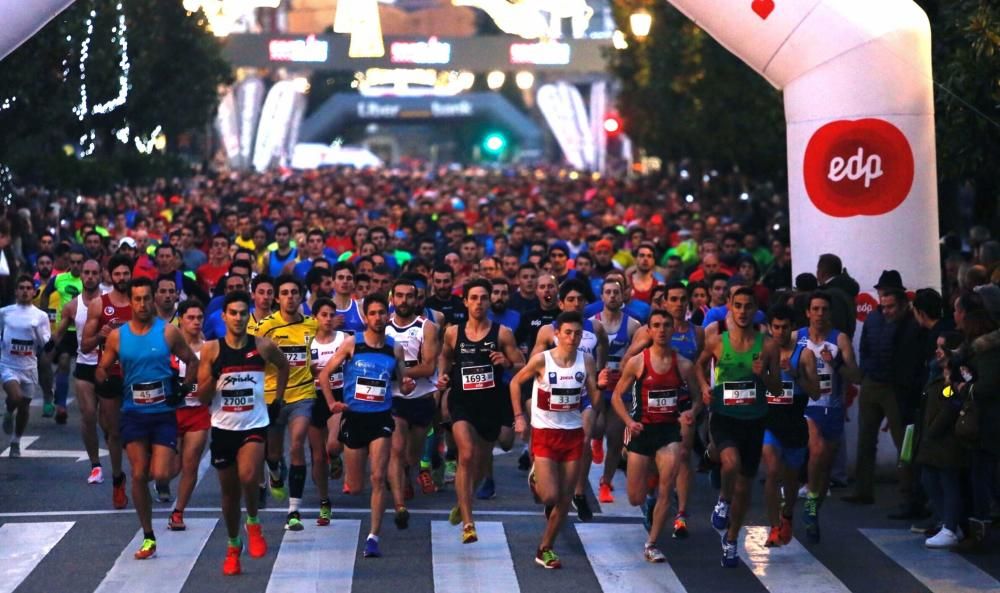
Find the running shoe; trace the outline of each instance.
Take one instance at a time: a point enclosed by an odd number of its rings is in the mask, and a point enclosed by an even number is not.
[[[332,516],[332,507],[328,500],[325,502],[321,502],[319,511],[319,515],[316,522],[317,526],[327,526],[330,524]]]
[[[186,528],[183,517],[183,512],[174,508],[169,517],[167,526],[168,530],[175,531],[184,531]]]
[[[647,562],[654,563],[662,563],[666,561],[666,557],[658,547],[654,544],[646,543],[644,547],[644,556]]]
[[[436,488],[431,473],[428,469],[421,469],[418,473],[417,480],[421,488],[422,493],[426,495],[436,492]]]
[[[721,532],[728,529],[729,523],[730,503],[720,498],[715,506],[711,518],[712,527]]]
[[[726,536],[722,535],[722,551],[721,566],[727,568],[735,568],[739,566],[739,559],[737,547],[737,543],[734,541],[727,541]]]
[[[304,528],[304,524],[302,523],[300,513],[297,511],[293,511],[288,513],[285,526],[285,531],[302,531]]]
[[[155,493],[157,502],[166,504],[172,502],[173,498],[171,495],[169,487],[169,482],[164,484],[155,484]]]
[[[401,506],[396,509],[395,513],[394,522],[397,528],[401,530],[407,529],[410,517],[410,514],[406,507]]]
[[[451,525],[458,525],[462,520],[460,510],[458,506],[454,506],[450,511],[448,520]]]
[[[537,550],[536,555],[535,562],[546,569],[559,569],[562,567],[558,555],[550,548],[546,548]]]
[[[647,495],[641,506],[641,510],[643,517],[643,524],[648,533],[652,529],[653,514],[656,503],[656,498],[652,496]]]
[[[13,412],[7,411],[3,418],[2,425],[3,432],[8,435],[13,434],[14,422]]]
[[[113,507],[116,509],[124,509],[128,504],[128,497],[126,493],[126,478],[123,473],[119,483],[113,485]]]
[[[287,488],[282,480],[274,481],[276,480],[270,480],[270,492],[271,496],[275,501],[280,502],[284,501],[287,497]]]
[[[518,459],[518,469],[521,471],[528,471],[531,466],[531,462],[530,455],[528,449],[524,449]]]
[[[604,463],[604,456],[603,439],[591,439],[591,450],[593,463],[599,465]]]
[[[792,518],[782,515],[780,520],[779,529],[779,535],[781,545],[786,545],[790,543],[793,537],[793,525]]]
[[[457,461],[451,460],[453,461],[446,461],[444,467],[445,467],[444,474],[444,483],[453,483],[455,480],[455,475],[457,471]]]
[[[765,547],[778,547],[782,545],[781,538],[781,530],[780,526],[772,526],[769,533],[765,543]]]
[[[528,483],[530,491],[536,504],[541,504],[542,501],[537,492],[536,478],[535,473],[534,465],[532,465],[529,471],[528,478]]]
[[[233,576],[241,574],[240,556],[242,551],[242,546],[236,546],[228,545],[226,555],[223,566],[223,574],[226,576]]]
[[[463,528],[462,536],[461,540],[463,544],[469,544],[477,542],[478,538],[476,530],[474,524],[470,523],[471,524],[466,524]]]
[[[343,476],[343,461],[341,456],[337,455],[332,457],[330,461],[330,471],[329,475],[331,479],[336,480],[340,480]]]
[[[585,495],[573,495],[572,503],[577,512],[578,518],[584,522],[590,522],[593,518],[593,513],[589,506],[589,504]]]
[[[104,480],[103,475],[103,469],[99,466],[93,467],[87,480],[87,484],[102,484]]]
[[[598,499],[600,503],[614,503],[614,495],[612,494],[613,488],[610,483],[606,482],[602,479],[599,485]]]
[[[21,458],[21,452],[19,443],[11,442],[9,445],[9,458]]]
[[[487,476],[483,481],[479,488],[477,489],[476,494],[477,499],[484,500],[489,500],[496,497],[495,483],[493,479]]]
[[[248,540],[248,549],[249,555],[253,558],[260,558],[266,555],[267,551],[267,544],[263,534],[262,526],[259,522],[254,524],[247,523],[245,526]]]
[[[686,521],[687,517],[687,512],[681,512],[676,514],[674,520],[672,537],[675,539],[683,539],[687,538],[689,534]]]
[[[156,555],[156,540],[147,538],[143,540],[143,541],[139,550],[134,553],[134,558],[138,560],[143,560],[151,558]]]
[[[47,402],[43,404],[43,408],[42,417],[47,418],[53,417],[55,414],[55,404]]]
[[[379,549],[379,545],[378,540],[370,536],[366,540],[363,557],[368,558],[377,558],[381,557],[381,553]]]
[[[60,425],[64,425],[67,424],[68,418],[68,414],[67,410],[63,407],[58,407],[55,414],[55,422]]]
[[[803,516],[807,538],[810,543],[819,543],[820,539],[820,531],[818,519],[818,505],[819,499],[811,496],[807,496],[804,503]]]

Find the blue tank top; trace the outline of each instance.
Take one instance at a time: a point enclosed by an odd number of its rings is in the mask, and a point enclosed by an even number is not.
[[[353,356],[344,366],[344,401],[351,412],[372,413],[391,410],[392,384],[396,363],[393,340],[386,336],[386,342],[381,348],[373,348],[364,341],[363,333],[359,333],[354,348]]]
[[[122,405],[123,411],[142,413],[161,413],[174,411],[165,401],[173,387],[173,370],[170,365],[170,351],[164,336],[165,323],[161,319],[155,318],[149,331],[143,335],[137,335],[132,332],[128,323],[120,327],[120,335],[119,356],[124,375],[124,395]]]
[[[609,334],[609,343],[607,367],[613,370],[621,369],[622,359],[629,346],[628,325],[629,316],[623,312],[621,322],[617,331],[613,334]],[[596,313],[597,320],[602,321],[601,312]]]
[[[781,380],[783,385],[783,389],[786,396],[790,392],[796,397],[804,395],[804,391],[798,382],[786,370],[781,370]],[[797,373],[802,352],[806,346],[801,343],[796,343],[795,347],[789,361],[792,370]]]
[[[344,310],[337,309],[336,313],[344,316],[344,324],[338,329],[350,335],[364,333],[365,327],[357,301],[352,300],[350,306]]]
[[[694,362],[697,356],[697,334],[693,323],[688,323],[688,330],[685,332],[676,332],[671,335],[671,345],[673,349],[690,361]]]
[[[809,327],[799,329],[796,337],[797,345],[808,348],[813,351],[816,361],[816,368],[820,389],[820,397],[815,400],[809,400],[808,406],[831,407],[843,407],[844,384],[838,372],[823,360],[822,353],[823,348],[826,347],[835,359],[839,353],[838,339],[841,332],[831,329],[828,333],[823,342],[816,344],[809,339]]]
[[[285,258],[279,258],[277,250],[275,250],[270,252],[268,260],[268,274],[274,278],[276,278],[281,274],[284,267],[289,261],[293,261],[297,256],[297,249],[293,247]]]

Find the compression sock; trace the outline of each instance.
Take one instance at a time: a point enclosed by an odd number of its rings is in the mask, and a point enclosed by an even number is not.
[[[56,405],[65,409],[67,403],[67,399],[69,387],[69,375],[60,373],[55,375],[55,385],[54,400]]]
[[[289,511],[293,512],[298,510],[302,499],[306,477],[306,465],[291,465],[289,473]]]

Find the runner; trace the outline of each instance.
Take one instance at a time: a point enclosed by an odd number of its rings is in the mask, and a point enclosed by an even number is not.
[[[180,467],[175,469],[174,474],[180,473],[176,502],[168,520],[167,529],[178,531],[186,529],[183,518],[183,514],[197,484],[199,464],[207,442],[211,421],[209,409],[201,403],[196,393],[188,393],[176,411],[178,436],[177,441]],[[183,339],[198,359],[203,346],[202,326],[204,319],[204,309],[198,300],[185,300],[176,307],[176,314]],[[180,377],[187,376],[187,365],[175,356],[172,361]],[[166,283],[162,278],[157,283],[159,293]],[[162,318],[158,306],[158,317]]]
[[[592,319],[602,323],[609,336],[608,359],[605,368],[600,372],[608,371],[602,394],[605,404],[610,404],[612,392],[620,377],[625,353],[632,339],[640,325],[638,321],[627,316],[623,309],[624,285],[609,274],[612,279],[606,279],[601,288],[601,296],[604,306]],[[593,462],[599,464],[603,463],[603,472],[599,482],[598,500],[602,503],[614,503],[612,479],[621,459],[625,426],[618,414],[602,406],[602,410],[595,415],[593,437],[590,443]],[[606,457],[603,447],[603,442],[607,436],[607,453]]]
[[[152,502],[149,487],[150,480],[169,480],[174,465],[177,445],[177,418],[174,408],[194,384],[197,374],[197,358],[177,328],[164,322],[156,316],[153,300],[154,284],[149,278],[137,278],[128,285],[132,319],[108,334],[95,377],[107,389],[113,366],[119,363],[123,375],[122,413],[120,419],[121,436],[132,472],[132,496],[144,537],[140,548],[133,556],[139,561],[155,556],[157,546],[152,524]],[[182,385],[176,385],[170,363],[171,354],[187,365]]]
[[[87,315],[79,350],[86,355],[96,350],[101,358],[108,335],[115,329],[132,319],[131,302],[128,293],[132,262],[127,256],[117,254],[109,260],[107,271],[111,280],[111,290],[99,298],[92,298],[88,304]],[[119,418],[123,395],[122,372],[121,365],[116,362],[107,369],[107,379],[97,380],[95,367],[95,392],[101,400],[98,407],[100,425],[105,435],[111,463],[113,491],[113,506],[117,509],[124,509],[128,503],[125,485],[126,477],[122,470],[122,442],[119,427]]]
[[[299,510],[304,489],[306,474],[305,445],[315,397],[314,382],[311,371],[310,340],[316,333],[316,320],[309,316],[304,316],[299,312],[303,296],[302,286],[293,275],[282,275],[276,279],[279,310],[263,320],[258,327],[257,336],[270,339],[281,349],[289,363],[289,377],[283,400],[276,400],[277,368],[269,365],[266,377],[265,392],[270,418],[267,448],[267,463],[271,479],[270,492],[278,502],[288,497],[289,506],[285,530],[299,531],[304,528]],[[288,483],[287,491],[285,484],[283,449],[286,425],[290,436]]]
[[[404,355],[404,374],[415,381],[415,388],[405,396],[394,386],[392,405],[392,414],[395,423],[388,471],[395,509],[395,524],[400,529],[407,529],[409,517],[404,501],[414,497],[410,470],[418,465],[428,428],[433,422],[437,404],[435,397],[437,386],[438,329],[434,322],[416,313],[416,286],[413,279],[405,275],[392,284],[392,303],[395,309],[386,328],[386,336],[402,348]],[[427,481],[430,476],[426,474],[422,483],[425,494]]]
[[[437,386],[443,391],[451,387],[447,396],[447,406],[458,451],[458,466],[455,479],[457,505],[450,510],[449,521],[454,525],[462,523],[462,543],[472,543],[478,540],[472,514],[473,487],[482,477],[486,455],[492,455],[492,444],[499,438],[505,404],[502,398],[504,393],[499,383],[504,369],[517,369],[524,363],[510,330],[489,320],[487,314],[492,288],[488,280],[478,279],[466,282],[463,288],[463,308],[468,314],[468,319],[445,330],[438,367],[440,374]]]
[[[670,339],[674,330],[672,316],[663,309],[652,310],[648,324],[652,345],[627,361],[614,388],[611,403],[614,412],[627,428],[629,437],[628,452],[627,492],[630,504],[636,506],[644,503],[649,489],[648,481],[650,470],[654,468],[658,475],[655,504],[650,515],[648,537],[643,550],[646,561],[658,563],[666,560],[656,543],[667,519],[670,507],[670,492],[676,479],[679,467],[686,461],[679,424],[691,426],[700,411],[700,403],[685,411],[680,408],[680,393],[684,385],[697,385],[692,363],[672,349]],[[601,371],[601,383],[609,384],[614,375],[609,369]],[[624,394],[632,390],[631,412],[626,409]]]
[[[536,353],[511,381],[511,401],[515,416],[515,431],[524,437],[527,427],[520,391],[522,383],[535,379],[531,401],[532,453],[534,460],[534,490],[545,506],[547,522],[534,560],[546,569],[561,569],[561,562],[552,547],[567,513],[580,472],[581,456],[585,448],[582,409],[585,396],[597,402],[600,397],[596,382],[596,367],[592,356],[582,351],[580,344],[584,333],[584,321],[577,311],[563,311],[556,319],[556,348]]]
[[[710,428],[712,441],[719,452],[722,464],[722,480],[720,496],[712,515],[712,526],[722,533],[722,567],[735,567],[739,565],[737,538],[750,502],[751,486],[760,462],[767,406],[766,393],[782,394],[777,347],[756,330],[751,319],[757,308],[752,288],[741,287],[732,295],[730,312],[733,322],[724,333],[707,339],[705,348],[695,365],[704,405],[711,405]],[[715,380],[713,388],[705,372],[708,362],[715,360]]]
[[[17,277],[15,288],[15,304],[0,308],[0,333],[2,340],[0,359],[0,381],[6,394],[6,414],[3,420],[3,431],[9,435],[13,432],[9,446],[9,457],[16,458],[21,457],[20,442],[28,423],[32,397],[39,389],[37,353],[50,341],[51,335],[48,314],[32,304],[35,294],[35,285],[31,276],[24,274]]]
[[[77,246],[69,250],[67,271],[52,276],[46,285],[38,299],[39,303],[47,303],[48,308],[56,307],[56,326],[60,324],[62,317],[60,309],[77,297],[83,291],[82,267],[87,257],[82,247]],[[65,416],[65,404],[68,394],[68,383],[71,358],[77,354],[78,346],[78,337],[82,330],[82,325],[76,325],[73,319],[59,340],[54,342],[56,346],[54,357],[57,364],[54,398],[57,406],[56,415],[57,422]],[[52,292],[56,293],[56,297],[52,297]],[[52,301],[59,301],[57,305]]]
[[[536,298],[533,305],[522,311],[519,327],[515,330],[515,338],[522,354],[526,360],[537,340],[537,336],[542,327],[551,325],[560,312],[558,304],[558,286],[553,275],[549,273],[539,274],[531,264],[523,264],[519,272],[522,283],[527,278],[536,288],[535,292]],[[523,471],[528,471],[531,465],[530,454],[530,423],[526,429],[525,446],[518,460],[518,468]],[[521,389],[526,402],[531,396],[531,382]],[[529,275],[527,266],[536,271],[534,275]]]
[[[791,338],[794,313],[790,307],[779,304],[769,310],[768,317],[771,337],[779,351],[783,393],[779,396],[768,396],[768,410],[762,457],[766,468],[765,499],[771,530],[765,543],[767,547],[786,545],[792,540],[794,508],[798,495],[798,475],[807,458],[808,430],[804,414],[807,402],[820,396],[814,353]]]
[[[251,335],[256,335],[257,329],[261,321],[272,314],[275,303],[274,299],[275,295],[274,278],[265,274],[260,274],[255,277],[251,283],[252,291],[252,301],[250,315],[247,327],[247,333]]]
[[[211,406],[211,459],[218,473],[222,494],[222,512],[228,534],[227,551],[222,571],[226,575],[238,575],[241,571],[239,558],[242,550],[239,525],[241,496],[247,510],[246,529],[250,556],[257,559],[266,555],[267,545],[258,516],[258,497],[256,491],[264,458],[268,419],[267,405],[264,398],[265,362],[275,367],[275,401],[282,401],[289,372],[288,362],[283,354],[270,340],[249,335],[245,330],[249,319],[250,297],[245,293],[234,292],[225,296],[222,314],[226,323],[226,336],[203,344],[198,375],[200,403]]]
[[[831,466],[843,439],[845,415],[844,404],[844,394],[847,383],[860,383],[863,374],[857,364],[851,340],[848,335],[832,328],[832,298],[828,291],[814,291],[809,296],[807,315],[809,326],[798,330],[796,337],[798,343],[805,346],[814,354],[820,394],[819,398],[808,402],[805,412],[809,433],[808,485],[803,516],[808,540],[816,544],[821,540],[818,513],[829,488]],[[846,501],[857,500],[845,497]]]
[[[336,306],[337,313],[333,328],[338,329],[350,335],[363,332],[365,328],[358,302],[354,300],[355,282],[355,274],[354,267],[348,262],[337,262],[333,267],[334,289],[333,300]]]
[[[179,327],[178,310],[178,289],[175,276],[173,274],[160,276],[155,279],[155,292],[154,303],[157,316],[165,322]],[[199,335],[201,330],[199,327]]]
[[[100,461],[97,428],[98,406],[100,401],[95,392],[95,372],[98,359],[98,352],[84,353],[80,345],[87,319],[89,304],[94,298],[99,299],[100,263],[90,258],[82,264],[81,278],[83,291],[63,307],[58,326],[52,340],[56,344],[61,344],[63,340],[70,339],[77,343],[76,364],[74,371],[74,390],[78,408],[80,412],[80,425],[81,437],[91,465],[88,484],[103,484],[103,469]],[[69,331],[72,326],[78,327],[80,331]]]
[[[401,393],[410,393],[415,385],[414,380],[403,377],[404,361],[403,349],[386,336],[385,329],[388,322],[388,301],[381,294],[373,294],[366,297],[363,304],[366,326],[364,331],[346,338],[342,346],[329,359],[317,378],[329,408],[333,414],[342,413],[343,417],[339,438],[345,447],[346,481],[351,492],[360,492],[366,456],[370,464],[371,500],[371,530],[367,537],[363,554],[364,558],[380,558],[379,537],[385,507],[387,471],[391,446],[391,437],[396,425],[391,414],[393,389],[398,381]],[[344,402],[335,401],[330,378],[343,365],[344,378]]]

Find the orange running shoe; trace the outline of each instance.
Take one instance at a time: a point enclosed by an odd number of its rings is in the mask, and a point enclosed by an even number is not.
[[[599,486],[598,499],[600,503],[614,503],[614,497],[612,493],[613,489],[612,485],[602,480]]]
[[[170,515],[167,526],[168,530],[175,531],[184,531],[186,528],[183,517],[183,512],[175,509]]]
[[[262,526],[260,523],[252,524],[247,523],[246,528],[248,543],[248,549],[249,555],[253,558],[261,558],[267,554],[267,544],[262,531]]]
[[[156,540],[147,538],[143,540],[143,541],[139,550],[134,554],[134,558],[138,560],[143,560],[151,558],[156,555]]]
[[[240,558],[242,547],[229,545],[227,548],[226,557],[223,566],[223,574],[227,576],[233,576],[241,574],[241,569]]]
[[[603,464],[604,458],[603,439],[591,439],[591,445],[592,459],[594,464]]]
[[[122,476],[121,482],[113,486],[113,507],[116,509],[124,509],[128,504],[128,497],[126,493],[126,480],[124,474]]]
[[[792,519],[783,515],[782,515],[780,520],[779,529],[779,533],[780,543],[783,545],[787,545],[793,539],[793,528]]]
[[[780,534],[780,526],[772,526],[766,541],[765,543],[765,547],[778,547],[782,544]]]

